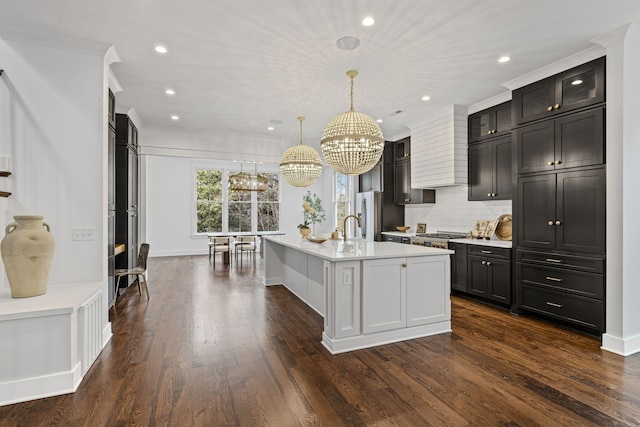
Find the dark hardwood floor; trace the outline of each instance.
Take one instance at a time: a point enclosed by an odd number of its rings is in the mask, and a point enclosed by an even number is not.
[[[597,340],[527,317],[515,317],[507,312],[453,296],[452,301],[453,333],[429,337],[332,356],[320,343],[323,324],[321,317],[281,286],[265,288],[260,284],[261,264],[213,269],[205,255],[149,259],[150,302],[133,287],[117,300],[117,314],[111,313],[113,336],[74,394],[0,407],[0,426],[234,426],[257,425],[284,426],[308,425],[451,426],[595,426],[640,425],[640,354],[625,358],[600,350]]]

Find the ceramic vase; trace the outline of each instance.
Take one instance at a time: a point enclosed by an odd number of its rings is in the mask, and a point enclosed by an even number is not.
[[[308,237],[311,233],[311,229],[307,227],[305,228],[301,228],[299,229],[302,236],[304,238]]]
[[[6,228],[6,234],[0,245],[0,250],[6,273],[10,284],[12,298],[25,298],[45,294],[47,290],[47,283],[54,251],[55,243],[48,224],[43,221],[43,216],[35,215],[20,215],[14,217],[15,222],[10,223]]]

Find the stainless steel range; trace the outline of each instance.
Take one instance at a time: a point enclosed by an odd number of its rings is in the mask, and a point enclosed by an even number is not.
[[[452,239],[465,238],[467,237],[465,233],[451,232],[442,232],[438,231],[440,232],[434,233],[417,234],[412,239],[411,243],[417,245],[432,247],[437,248],[448,249],[448,241]]]

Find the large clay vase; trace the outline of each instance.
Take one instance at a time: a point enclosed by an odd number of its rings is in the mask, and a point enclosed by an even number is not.
[[[0,245],[0,250],[10,286],[12,297],[17,298],[31,297],[46,294],[48,277],[54,252],[55,243],[48,224],[43,221],[43,216],[33,215],[14,216],[15,221],[6,227],[6,234]]]

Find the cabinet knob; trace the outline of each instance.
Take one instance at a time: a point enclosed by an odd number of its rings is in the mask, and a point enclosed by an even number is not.
[[[407,198],[404,199],[405,202],[409,202],[411,200]]]
[[[491,264],[491,262],[487,261],[486,264],[488,266],[492,265]]]
[[[488,134],[492,134],[492,130],[488,130],[487,133]]]
[[[487,193],[487,197],[491,197],[491,193]]]
[[[491,193],[491,196],[494,197],[496,196],[496,193]]]
[[[555,225],[559,225],[557,226],[561,225],[561,221],[560,220],[556,220]]]
[[[553,221],[549,220],[551,221],[548,221],[548,225],[552,226],[554,224]]]
[[[548,111],[552,111],[553,110],[553,106],[548,106],[547,109]]]
[[[561,160],[557,160],[554,162],[556,165],[561,164]]]
[[[483,264],[481,265],[486,265],[486,261],[483,260],[481,263]]]
[[[549,161],[546,163],[550,166],[551,166],[555,163],[553,161]]]
[[[555,109],[559,109],[560,108],[560,104],[556,103],[554,106]]]
[[[404,262],[402,265],[403,268],[406,268],[407,266],[406,262],[405,264]]]

